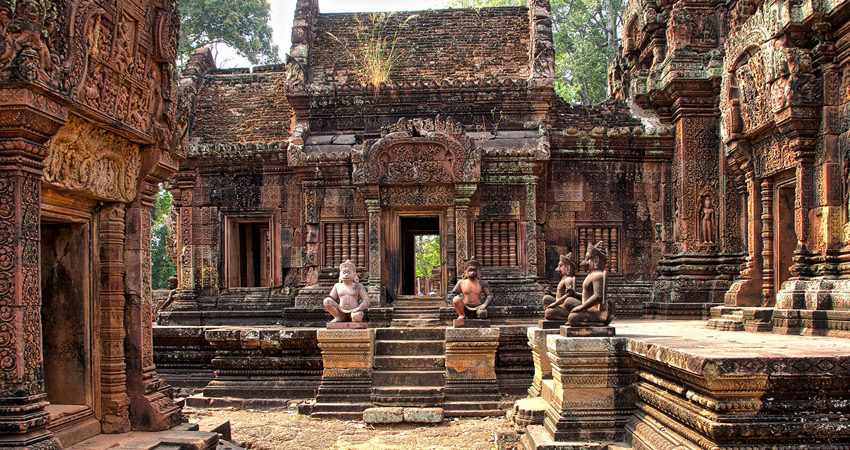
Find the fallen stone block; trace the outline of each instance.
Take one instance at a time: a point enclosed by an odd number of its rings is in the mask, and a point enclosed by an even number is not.
[[[404,422],[413,423],[440,423],[443,419],[443,408],[404,408],[403,417]]]
[[[364,411],[363,416],[363,422],[371,424],[382,424],[401,423],[404,419],[404,412],[402,407],[380,407],[378,408],[370,408]]]

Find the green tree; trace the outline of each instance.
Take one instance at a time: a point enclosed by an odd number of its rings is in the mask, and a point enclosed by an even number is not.
[[[151,277],[152,289],[168,289],[168,280],[171,276],[176,274],[176,268],[173,260],[169,257],[167,249],[168,245],[168,241],[173,228],[170,217],[172,205],[172,195],[167,191],[161,189],[156,195],[151,215],[152,219],[151,258]]]
[[[581,104],[588,106],[604,101],[607,96],[607,68],[616,55],[619,44],[619,31],[622,25],[622,12],[626,4],[626,0],[551,0],[553,25],[553,36],[556,54],[556,92],[568,102]],[[526,4],[526,0],[448,0],[448,6],[461,7],[521,6]]]
[[[270,16],[270,7],[267,0],[181,0],[179,7],[181,15],[181,35],[179,53],[181,61],[185,61],[196,49],[207,46],[214,48],[218,45],[225,45],[231,48],[254,64],[267,64],[280,62],[277,46],[272,43],[272,30],[268,23]]]
[[[414,245],[416,276],[430,276],[432,268],[441,264],[440,237],[436,235],[421,235],[415,237],[415,241]]]

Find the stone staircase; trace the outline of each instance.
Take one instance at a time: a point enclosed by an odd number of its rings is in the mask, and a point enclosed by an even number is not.
[[[766,307],[731,307],[720,306],[711,308],[711,317],[706,325],[707,328],[722,331],[739,331],[762,332],[770,332],[773,328],[771,321],[774,312],[774,308]]]
[[[444,397],[445,373],[445,329],[435,328],[385,328],[376,330],[374,366],[372,373],[372,403],[377,406],[414,407],[441,407]]]
[[[442,297],[420,296],[401,296],[392,304],[393,308],[393,313],[391,327],[413,327],[417,328],[422,327],[439,327],[443,325],[440,319],[440,308],[445,305],[445,301]]]

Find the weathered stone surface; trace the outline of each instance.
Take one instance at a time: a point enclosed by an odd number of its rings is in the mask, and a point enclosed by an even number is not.
[[[440,423],[443,419],[443,408],[404,408],[404,422],[413,423]]]
[[[465,318],[461,319],[453,319],[453,327],[458,328],[490,328],[491,323],[489,319],[470,319]]]
[[[560,335],[567,337],[603,337],[614,336],[616,333],[614,327],[582,327],[562,326],[560,329]]]
[[[366,409],[363,413],[363,422],[370,424],[383,424],[400,423],[405,421],[404,409],[400,407],[378,407],[376,408],[372,408]]]

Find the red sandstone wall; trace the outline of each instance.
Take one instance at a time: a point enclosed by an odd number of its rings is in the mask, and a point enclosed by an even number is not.
[[[390,77],[393,82],[408,82],[447,79],[519,79],[529,77],[529,47],[530,33],[527,8],[523,7],[463,9],[395,13],[389,20],[385,35],[393,36],[398,32],[396,50],[401,57]],[[314,83],[327,84],[347,83],[358,80],[355,60],[351,53],[357,54],[356,22],[354,14],[321,14],[318,19],[315,45],[313,49]],[[365,27],[371,28],[372,20],[368,14],[357,15]],[[414,13],[419,16],[409,21],[404,29],[398,31],[398,26]],[[327,33],[348,44],[347,48]]]

